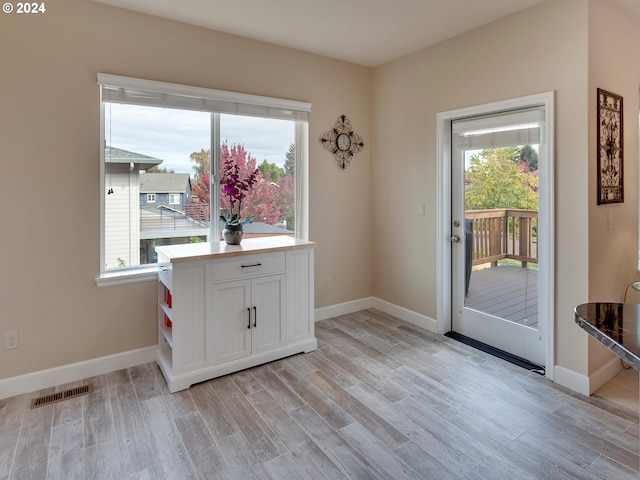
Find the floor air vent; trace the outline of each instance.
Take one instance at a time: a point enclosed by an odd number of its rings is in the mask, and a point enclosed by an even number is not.
[[[31,403],[31,409],[32,409],[48,405],[54,403],[89,394],[93,392],[93,383],[53,394],[47,395],[33,399]]]

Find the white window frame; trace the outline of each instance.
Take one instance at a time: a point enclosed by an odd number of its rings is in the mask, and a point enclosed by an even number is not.
[[[100,145],[105,146],[105,103],[110,102],[210,112],[213,118],[212,135],[211,185],[217,185],[220,141],[219,128],[219,115],[224,113],[267,118],[291,120],[295,122],[295,167],[296,171],[295,226],[296,237],[308,240],[308,118],[311,107],[311,103],[202,88],[99,73],[96,80],[100,88]],[[98,287],[152,280],[157,278],[157,264],[149,264],[108,271],[104,271],[105,247],[105,168],[104,148],[100,148],[100,170],[101,174],[100,195],[100,275],[95,279]],[[210,223],[210,238],[219,238],[219,223],[213,219]],[[211,211],[216,213],[218,205],[218,195],[211,195]]]
[[[169,204],[172,205],[178,205],[182,202],[180,202],[181,198],[181,194],[171,193],[169,193]]]
[[[146,202],[149,203],[156,203],[156,194],[154,193],[147,193],[146,196],[147,194]]]

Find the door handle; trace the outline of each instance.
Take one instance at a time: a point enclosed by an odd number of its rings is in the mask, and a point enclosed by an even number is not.
[[[460,236],[456,234],[451,237],[451,242],[454,243],[459,243],[461,240]]]

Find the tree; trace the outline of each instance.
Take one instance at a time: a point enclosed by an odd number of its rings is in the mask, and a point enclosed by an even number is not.
[[[508,208],[534,210],[538,210],[538,179],[537,172],[529,172],[528,165],[521,162],[514,162],[518,152],[518,147],[507,147],[509,148],[488,149],[484,150],[478,155],[472,155],[469,168],[465,175],[466,199],[465,210],[475,210]]]
[[[295,144],[291,142],[289,149],[285,154],[285,158],[284,169],[286,175],[291,175],[295,173]]]
[[[192,197],[196,197],[199,203],[205,204],[209,204],[210,198],[210,177],[209,172],[203,172],[197,179],[193,184],[191,192]]]
[[[268,163],[266,159],[259,166],[262,176],[265,180],[273,182],[277,184],[285,172],[283,168],[280,167],[274,163]]]
[[[188,216],[198,221],[207,222],[210,220],[210,176],[208,172],[204,172],[192,183],[191,197],[185,208],[185,211]]]
[[[249,191],[243,201],[241,217],[253,216],[255,221],[273,225],[277,223],[280,218],[280,208],[276,201],[276,195],[277,185],[266,180],[262,177],[262,173],[258,170],[257,181]],[[232,160],[238,167],[238,176],[243,179],[256,169],[256,159],[249,154],[242,145],[234,145],[230,147],[226,143],[221,145],[220,159],[231,156]],[[229,212],[231,206],[228,198],[222,195],[220,199],[221,211]],[[219,176],[222,177],[222,169]]]
[[[196,164],[192,166],[194,173],[194,180],[192,183],[191,197],[185,209],[187,214],[196,220],[206,222],[210,220],[210,149],[202,149],[198,152],[194,152],[190,154],[190,160]]]
[[[282,218],[281,207],[283,199],[277,184],[267,180],[259,169],[257,181],[242,203],[242,217],[254,216],[254,221],[275,225]],[[211,197],[209,167],[211,163],[211,157],[210,150],[202,150],[190,154],[191,161],[195,163],[193,167],[195,178],[191,190],[192,197],[189,203],[189,209],[195,213],[203,211],[203,207],[209,208]],[[249,154],[242,145],[236,145],[230,146],[226,143],[220,145],[220,167],[219,178],[222,177],[223,159],[231,156],[234,163],[238,165],[238,176],[243,178],[256,169],[256,159]],[[218,218],[219,214],[228,212],[231,206],[228,198],[221,194],[220,199],[220,213],[212,212],[211,218]],[[282,173],[282,169],[276,165],[267,163],[267,165],[272,165]],[[219,185],[215,185],[215,191],[219,192]],[[293,195],[291,195],[291,205],[293,205]],[[271,167],[267,173],[271,176]],[[203,219],[199,213],[198,219]]]
[[[518,150],[515,160],[524,162],[528,167],[530,171],[538,171],[538,155],[531,145],[526,145]]]
[[[190,160],[196,164],[192,166],[194,172],[194,176],[197,180],[203,173],[208,173],[210,170],[210,163],[211,153],[210,148],[206,150],[202,149],[198,152],[194,152],[190,154]]]
[[[157,166],[153,166],[145,170],[146,173],[174,173],[176,172],[172,169],[168,169],[164,167],[161,168]]]
[[[287,229],[291,230],[295,230],[295,176],[292,174],[288,174],[281,178],[278,188],[276,199],[280,208],[282,219],[285,223]]]

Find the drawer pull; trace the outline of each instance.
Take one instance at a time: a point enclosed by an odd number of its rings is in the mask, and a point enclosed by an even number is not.
[[[241,264],[241,268],[249,268],[262,266],[262,263],[254,263],[256,264],[242,265]]]

